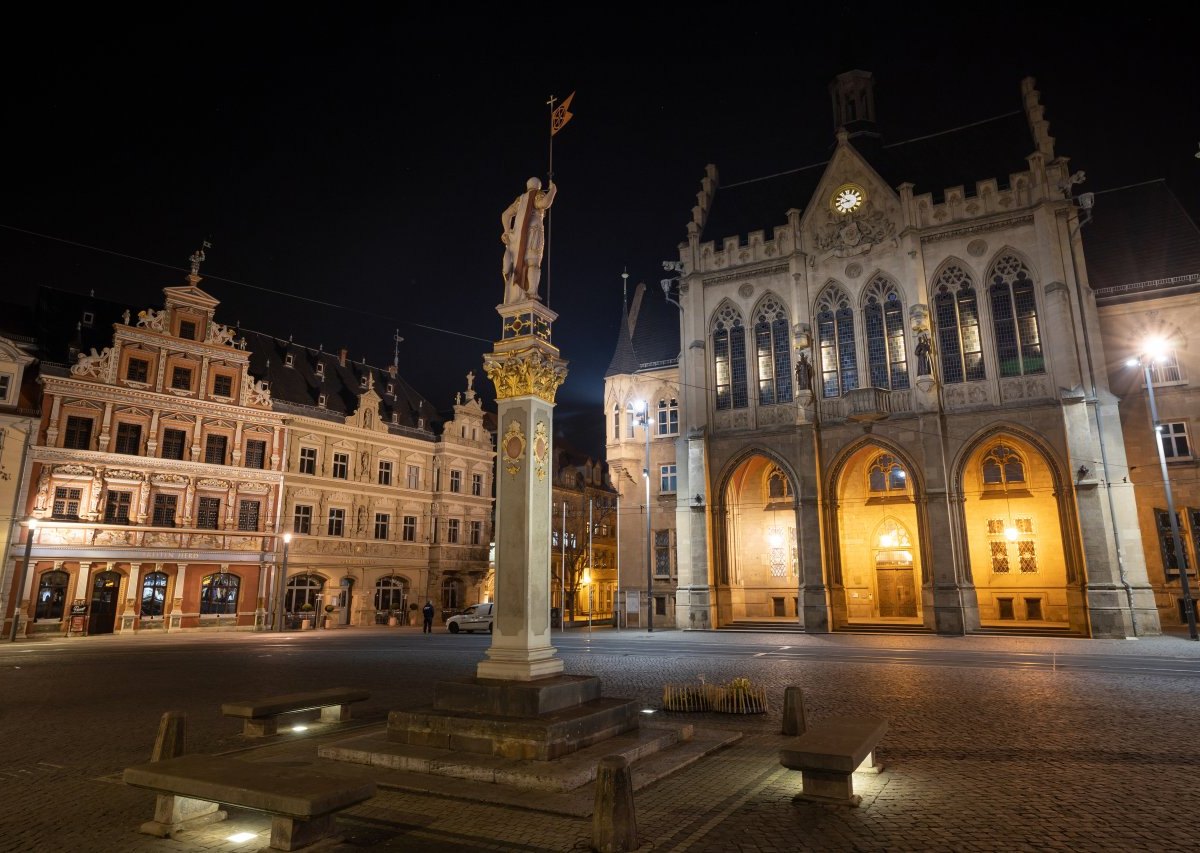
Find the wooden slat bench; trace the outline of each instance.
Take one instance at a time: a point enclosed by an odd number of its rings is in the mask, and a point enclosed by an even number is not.
[[[330,688],[321,690],[226,703],[222,705],[222,715],[244,719],[243,734],[249,738],[276,735],[278,718],[289,713],[320,709],[320,722],[342,722],[350,719],[350,703],[368,699],[370,695],[367,691],[347,688]]]
[[[123,778],[125,784],[154,791],[158,795],[154,820],[140,826],[143,833],[164,837],[226,818],[218,803],[263,812],[272,815],[270,850],[297,851],[321,840],[333,837],[336,827],[335,812],[369,799],[375,792],[375,783],[337,775],[314,765],[302,766],[250,762],[224,756],[194,754],[125,768]]]
[[[784,767],[801,771],[803,791],[798,798],[818,802],[857,806],[862,798],[854,794],[852,776],[861,765],[875,773],[881,768],[874,763],[874,750],[888,729],[887,720],[873,717],[859,717],[828,720],[812,725],[802,734],[793,739],[786,748],[780,750],[780,762]]]

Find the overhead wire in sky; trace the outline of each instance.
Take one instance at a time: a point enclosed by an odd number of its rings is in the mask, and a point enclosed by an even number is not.
[[[222,282],[269,294],[373,317],[379,319],[402,323],[428,330],[492,344],[490,339],[417,322],[409,319],[395,317],[342,304],[305,296],[215,275],[207,274],[203,278]],[[182,272],[189,272],[188,269],[132,255],[6,224],[0,222],[0,228],[122,258]]]

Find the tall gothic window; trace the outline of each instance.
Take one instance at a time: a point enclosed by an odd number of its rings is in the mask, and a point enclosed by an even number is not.
[[[985,378],[982,350],[977,296],[969,275],[959,265],[951,265],[942,270],[935,283],[934,309],[936,330],[943,382],[949,384],[981,380]]]
[[[713,322],[712,333],[716,378],[716,406],[717,410],[744,408],[748,407],[748,397],[745,330],[740,313],[730,303],[725,303],[719,310]]]
[[[789,326],[786,311],[775,296],[770,295],[760,303],[755,313],[756,322],[754,327],[756,359],[759,388],[759,405],[768,405],[791,402],[793,397]]]
[[[904,312],[899,293],[894,283],[879,275],[867,286],[863,313],[871,387],[895,390],[907,389],[909,385],[904,329]]]
[[[869,470],[869,490],[874,493],[904,493],[907,489],[907,473],[899,461],[893,456],[889,454],[884,454],[875,458]]]
[[[1017,484],[1025,485],[1026,479],[1024,462],[1014,449],[1002,444],[998,444],[992,447],[984,457],[982,468],[984,487]]]
[[[997,353],[1001,377],[1044,373],[1045,369],[1038,324],[1037,309],[1032,278],[1026,265],[1012,253],[1000,256],[993,266],[989,278],[992,283],[989,291],[996,341]]]
[[[821,363],[822,393],[824,397],[837,397],[859,386],[854,327],[854,313],[845,292],[837,285],[825,289],[817,303],[817,321]]]

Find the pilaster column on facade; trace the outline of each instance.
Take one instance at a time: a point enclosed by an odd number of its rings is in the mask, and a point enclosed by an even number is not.
[[[184,596],[188,563],[176,563],[176,574],[174,582],[167,621],[168,630],[178,630],[181,626]]]
[[[136,519],[138,525],[145,525],[149,518],[149,501],[151,490],[150,474],[146,474],[144,478],[139,483],[137,491],[137,500]]]
[[[146,447],[146,455],[150,457],[157,457],[158,439],[158,431],[160,414],[160,410],[156,408],[152,413]]]
[[[283,470],[281,464],[282,460],[280,447],[282,430],[279,425],[275,425],[272,430],[269,465],[270,470],[277,471]]]
[[[198,415],[195,420],[195,424],[193,429],[191,446],[190,461],[199,461],[203,459],[202,452],[202,434],[204,431],[204,418]]]
[[[113,409],[113,404],[107,401],[104,406],[100,432],[97,449],[101,452],[109,452],[111,440],[111,425]]]
[[[207,396],[207,377],[210,365],[210,359],[206,356],[201,356],[201,367],[199,373],[199,378],[196,395],[199,399]]]
[[[237,488],[237,482],[231,482],[226,492],[226,496],[223,529],[227,531],[236,529],[236,503],[238,499]]]
[[[964,513],[964,497],[958,493],[947,494],[939,489],[926,491],[925,511],[927,531],[924,537],[926,549],[923,553],[922,565],[931,577],[921,586],[926,626],[940,634],[961,635],[978,630],[980,626],[978,596],[971,576],[966,532],[963,527]]]
[[[808,633],[829,633],[833,627],[832,604],[830,589],[825,576],[825,565],[820,516],[823,508],[815,495],[801,495],[797,502],[799,508],[797,530],[800,565],[799,616],[804,631]],[[836,502],[835,502],[829,511],[836,517]]]
[[[707,629],[716,626],[716,612],[712,585],[709,576],[709,549],[705,446],[703,433],[697,430],[677,442],[677,459],[682,481],[679,492],[685,499],[677,502],[675,511],[678,581],[675,609],[675,625],[685,629]]]
[[[123,633],[135,630],[137,625],[137,618],[140,613],[139,600],[139,589],[138,585],[141,563],[130,562],[128,576],[126,582],[125,597],[121,616],[117,623],[119,632]]]
[[[242,457],[242,448],[243,422],[239,419],[236,423],[230,458],[230,464],[235,467],[240,466]]]
[[[74,600],[89,600],[88,589],[92,566],[97,566],[102,564],[83,561],[78,562],[78,574],[76,580]]]
[[[484,370],[495,385],[498,414],[499,449],[496,484],[496,614],[488,659],[477,664],[477,677],[515,681],[529,681],[562,674],[564,666],[551,642],[549,566],[550,562],[550,523],[553,471],[552,461],[553,411],[556,392],[566,377],[566,364],[550,341],[551,325],[557,316],[539,301],[532,299],[498,305],[503,332],[492,353],[485,356]]]
[[[59,433],[59,423],[62,398],[56,393],[51,396],[51,410],[46,435],[46,445],[52,447],[57,446],[57,441]]]

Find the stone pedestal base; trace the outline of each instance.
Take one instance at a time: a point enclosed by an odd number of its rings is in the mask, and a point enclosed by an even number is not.
[[[436,683],[434,706],[410,711],[394,711],[389,714],[388,739],[393,742],[516,759],[549,760],[563,757],[580,749],[638,727],[638,704],[630,699],[602,698],[600,680],[592,676],[560,676],[533,681],[507,681],[474,677]]]
[[[210,801],[179,796],[159,794],[156,798],[156,803],[154,820],[143,823],[139,828],[142,833],[165,838],[185,830],[193,830],[201,826],[225,820],[228,814],[219,808],[218,804]]]

